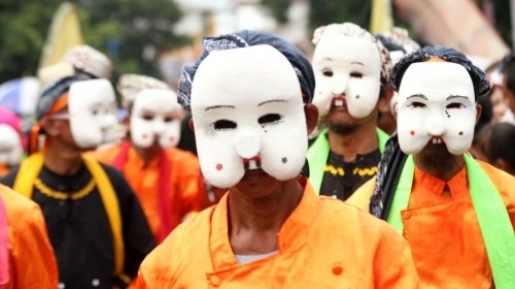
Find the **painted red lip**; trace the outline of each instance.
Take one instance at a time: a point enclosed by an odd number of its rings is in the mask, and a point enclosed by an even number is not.
[[[243,161],[245,163],[247,163],[251,161],[259,161],[260,163],[261,159],[260,156],[255,156],[255,157],[248,159],[244,158]]]

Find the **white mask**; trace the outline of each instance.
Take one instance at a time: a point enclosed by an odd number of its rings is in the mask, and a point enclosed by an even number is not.
[[[113,131],[117,130],[117,119],[116,115],[117,109],[114,90],[109,81],[105,79],[93,79],[95,80],[80,81],[72,84],[69,91],[69,99],[68,104],[71,130],[74,140],[79,147],[85,149],[91,149],[112,140],[108,138],[113,135]]]
[[[473,138],[476,119],[476,109],[474,89],[471,77],[464,67],[458,64],[446,62],[425,62],[411,64],[406,71],[402,79],[399,90],[398,117],[398,131],[400,148],[407,154],[418,154],[427,144],[443,142],[451,154],[460,155],[464,153],[470,148]]]
[[[11,126],[4,124],[0,124],[0,162],[6,165],[13,166],[19,164],[22,158],[23,152],[21,140],[20,135]]]
[[[280,52],[268,45],[259,45],[251,47],[212,52],[199,66],[192,84],[191,104],[199,159],[202,171],[207,181],[220,188],[228,188],[237,184],[244,175],[246,169],[262,168],[266,173],[279,180],[288,180],[298,176],[304,164],[307,150],[307,129],[300,84],[292,66]],[[249,160],[256,157],[260,159]]]
[[[180,137],[180,130],[182,115],[182,106],[177,103],[177,96],[173,91],[161,89],[143,89],[136,97],[132,108],[131,119],[131,138],[133,143],[140,147],[147,148],[152,146],[157,140],[162,147],[173,147],[178,144]]]
[[[316,85],[315,94],[313,102],[318,108],[321,116],[327,115],[332,106],[342,106],[346,101],[348,111],[351,116],[356,119],[361,119],[369,116],[375,107],[380,93],[381,62],[380,53],[376,44],[367,39],[356,37],[336,35],[328,35],[320,38],[315,50],[313,58],[313,64],[316,81]]]

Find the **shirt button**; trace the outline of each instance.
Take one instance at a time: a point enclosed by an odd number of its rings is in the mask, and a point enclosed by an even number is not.
[[[343,270],[342,266],[338,265],[334,265],[336,266],[333,266],[332,270],[333,274],[338,275],[340,275],[341,274]]]
[[[408,211],[409,212],[405,212],[404,211],[403,216],[405,219],[410,219],[412,217],[412,213]]]
[[[64,289],[65,288],[65,284],[61,282],[58,284],[58,289]]]
[[[97,287],[100,285],[100,281],[99,280],[95,278],[95,279],[92,280],[92,286]]]
[[[216,286],[214,287],[218,287],[221,283],[221,279],[218,276],[212,275],[214,276],[210,276],[209,280],[210,280],[211,285]]]

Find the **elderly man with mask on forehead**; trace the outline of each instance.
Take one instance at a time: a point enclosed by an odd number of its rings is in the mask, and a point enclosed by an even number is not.
[[[308,61],[293,45],[272,34],[244,30],[233,34],[204,38],[204,53],[194,66],[185,67],[179,89],[179,99],[185,108],[191,108],[201,168],[206,178],[214,185],[229,189],[218,204],[202,212],[173,231],[166,240],[151,253],[142,264],[135,288],[413,288],[417,288],[418,282],[408,245],[392,228],[355,208],[333,199],[317,197],[307,179],[300,174],[305,161],[309,133],[315,128],[318,119],[317,108],[310,103],[314,93],[314,76]]]
[[[481,106],[476,105],[477,99],[488,92],[489,84],[483,72],[475,66],[462,54],[450,48],[438,47],[426,47],[403,58],[392,70],[391,84],[399,92],[398,115],[398,133],[389,140],[379,166],[377,181],[372,180],[357,191],[347,202],[360,207],[387,221],[399,231],[410,243],[423,288],[515,288],[515,200],[514,177],[487,164],[473,159],[467,152],[471,146],[475,124],[481,113]]]
[[[122,75],[118,85],[124,107],[131,113],[128,123],[130,137],[122,143],[95,153],[95,157],[99,160],[117,168],[122,172],[135,192],[142,206],[155,238],[159,243],[178,225],[191,213],[202,210],[210,205],[201,180],[200,171],[198,160],[193,154],[174,148],[179,141],[181,120],[183,115],[183,110],[181,105],[177,103],[176,93],[165,83],[150,77],[139,75]]]
[[[49,236],[57,258],[60,279],[59,288],[100,288],[125,287],[135,275],[140,263],[144,257],[155,245],[151,232],[137,199],[130,187],[118,170],[101,164],[82,152],[92,149],[106,141],[109,131],[116,124],[114,90],[107,79],[95,79],[89,74],[76,70],[75,74],[50,83],[42,92],[38,101],[36,110],[38,123],[32,130],[32,148],[38,148],[37,142],[41,135],[45,136],[43,151],[35,151],[15,169],[1,181],[23,195],[35,201],[42,209],[47,225]]]
[[[313,41],[316,46],[313,58],[313,67],[316,79],[316,88],[313,103],[318,107],[321,118],[321,127],[326,126],[311,146],[307,154],[309,163],[309,177],[317,193],[345,200],[358,188],[375,175],[382,150],[388,135],[376,127],[379,113],[388,111],[388,105],[393,91],[387,87],[387,80],[391,64],[388,52],[370,33],[352,23],[343,24],[333,24],[319,28],[315,32]]]

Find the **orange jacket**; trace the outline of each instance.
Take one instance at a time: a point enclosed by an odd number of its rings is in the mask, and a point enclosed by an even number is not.
[[[446,183],[416,168],[408,209],[401,211],[402,220],[404,225],[404,236],[410,244],[421,281],[421,288],[493,288],[492,274],[484,242],[469,192],[466,168],[465,167]],[[515,228],[515,178],[483,162],[479,162],[481,166],[495,185],[505,204],[513,227]],[[375,185],[375,181],[371,181],[359,189],[347,202],[366,210]],[[441,195],[445,191],[448,196]]]
[[[331,198],[316,196],[311,184],[307,184],[302,200],[283,225],[278,235],[278,253],[250,263],[240,264],[236,261],[229,242],[228,229],[227,193],[217,205],[204,211],[179,227],[159,246],[142,263],[135,287],[140,289],[149,288],[303,288],[385,288],[418,288],[418,279],[409,248],[405,240],[385,223]]]
[[[10,278],[6,288],[9,289],[55,289],[58,285],[58,274],[57,265],[52,247],[49,240],[43,215],[38,205],[30,200],[13,191],[7,187],[0,185],[0,196],[3,200],[7,211],[8,223],[9,268],[10,274]]]
[[[0,177],[2,177],[8,174],[10,170],[10,168],[4,164],[2,163],[0,163]]]
[[[198,159],[193,154],[174,148],[166,149],[166,153],[171,165],[170,174],[166,181],[169,183],[169,203],[171,206],[171,217],[172,229],[178,225],[191,213],[198,212],[210,205],[206,191],[201,178]],[[161,221],[159,206],[159,175],[160,171],[159,158],[154,159],[147,164],[136,152],[132,146],[128,152],[126,161],[122,169],[122,173],[133,189],[139,200],[156,240],[159,240]],[[106,149],[92,153],[98,160],[109,165],[113,165],[122,148],[123,143]]]

